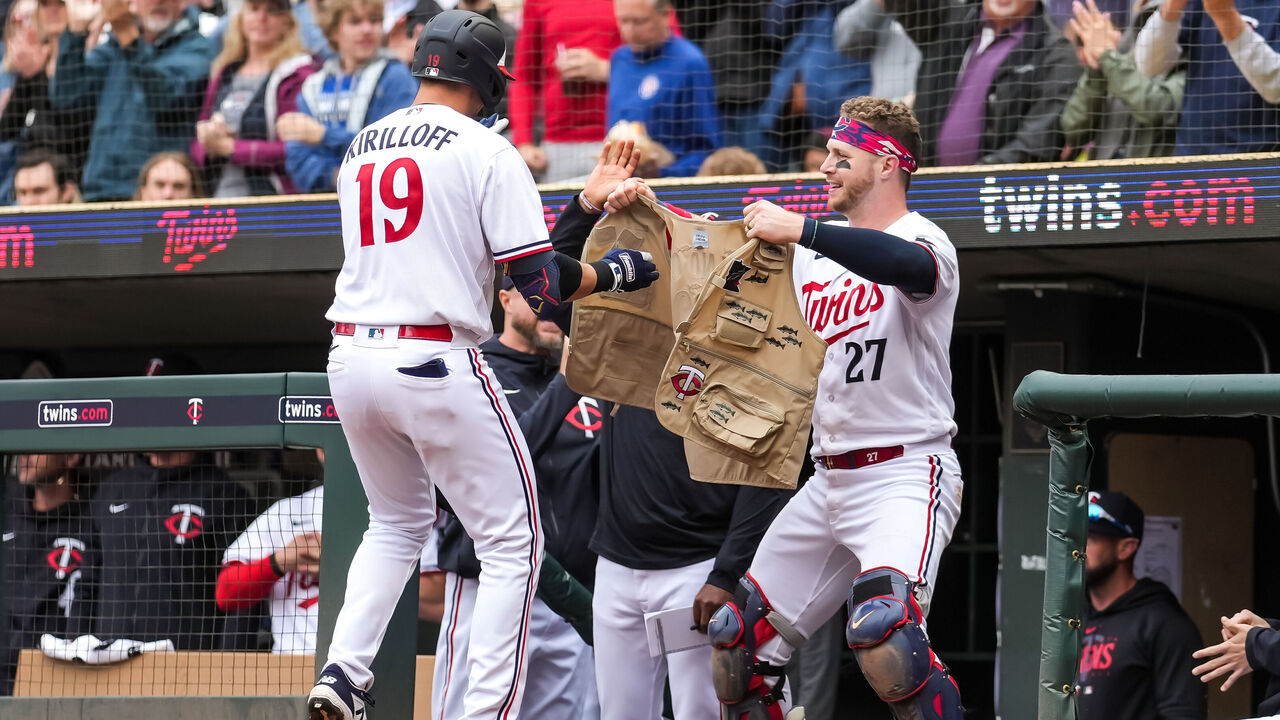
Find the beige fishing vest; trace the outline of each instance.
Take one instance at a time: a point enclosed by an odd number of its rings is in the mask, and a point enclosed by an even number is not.
[[[594,262],[614,248],[631,248],[651,252],[661,277],[646,290],[628,293],[597,293],[575,302],[565,376],[571,388],[580,394],[653,410],[653,388],[663,380],[662,373],[674,343],[674,318],[685,319],[714,268],[723,258],[746,242],[740,221],[735,223],[683,217],[644,196],[625,213],[607,215],[592,231],[584,248],[582,262]]]
[[[818,378],[827,344],[810,330],[798,302],[791,273],[793,246],[750,241],[718,263],[685,321],[676,326],[677,339],[655,396],[655,411],[663,426],[684,438],[692,477],[699,481],[795,488],[810,430]],[[710,455],[692,452],[693,445],[713,451]],[[741,223],[735,223],[743,240]]]
[[[791,351],[786,358],[802,355],[810,361],[798,385],[809,389],[802,424],[786,424],[769,437],[795,432],[799,447],[776,440],[764,442],[758,452],[746,452],[704,432],[682,432],[664,419],[663,401],[670,401],[673,373],[665,370],[678,354],[673,318],[688,319],[708,289],[707,282],[726,256],[735,255],[748,243],[742,221],[719,221],[683,217],[644,197],[625,213],[607,215],[593,230],[583,250],[582,262],[592,262],[618,246],[651,252],[661,278],[645,290],[632,293],[596,293],[575,303],[565,375],[574,392],[656,411],[666,427],[685,438],[686,456],[692,479],[705,482],[794,488],[808,435],[817,375],[826,345],[808,329],[791,286],[790,255],[770,272],[781,273],[777,283],[746,282],[751,298],[779,306],[776,325],[795,332],[791,341],[775,340]],[[760,383],[753,372],[728,362],[718,363],[714,375],[729,388],[753,387]],[[780,349],[763,339],[755,344],[773,350]],[[763,361],[772,362],[774,353],[767,353]],[[799,342],[808,348],[796,354]],[[779,287],[788,291],[777,298]],[[793,252],[789,246],[778,253]]]
[[[608,215],[594,227],[584,247],[582,262],[594,262],[614,248],[629,248],[649,252],[659,273],[659,279],[646,289],[624,293],[596,293],[575,302],[565,372],[568,385],[579,394],[643,408],[652,408],[653,389],[674,344],[671,303],[672,281],[664,217],[635,204],[629,212]]]

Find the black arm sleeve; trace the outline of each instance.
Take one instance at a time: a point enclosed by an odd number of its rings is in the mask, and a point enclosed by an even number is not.
[[[735,591],[739,580],[749,568],[761,538],[776,515],[791,497],[792,492],[746,486],[739,488],[734,505],[729,529],[706,582],[731,593]]]
[[[860,276],[881,285],[893,285],[909,293],[932,293],[936,285],[937,267],[933,254],[921,245],[881,231],[819,223],[811,218],[805,220],[802,244],[831,259]]]
[[[588,213],[582,209],[575,194],[558,218],[550,234],[550,239],[555,250],[573,258],[580,258],[589,235],[600,216]],[[562,303],[559,310],[552,319],[565,334],[569,334],[572,316],[572,303]]]
[[[550,234],[550,239],[555,250],[580,260],[588,236],[596,223],[602,216],[588,213],[582,209],[576,194],[559,216]]]

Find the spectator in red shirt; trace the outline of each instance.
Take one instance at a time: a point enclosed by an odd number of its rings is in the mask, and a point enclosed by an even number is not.
[[[532,172],[543,182],[554,182],[587,175],[595,165],[595,155],[606,130],[607,85],[610,71],[609,54],[622,44],[615,21],[612,0],[528,0],[523,7],[523,19],[517,40],[513,73],[518,80],[511,84],[509,95],[510,119],[513,140]],[[540,142],[536,129],[538,119],[542,121]]]

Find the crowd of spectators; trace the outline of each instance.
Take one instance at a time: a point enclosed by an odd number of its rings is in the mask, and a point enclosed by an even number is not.
[[[7,0],[0,72],[0,201],[23,205],[192,195],[221,197],[333,191],[335,172],[351,138],[365,125],[410,102],[415,85],[407,70],[420,27],[444,6],[467,8],[495,20],[508,39],[508,65],[517,79],[502,114],[510,118],[509,136],[538,180],[553,183],[583,178],[605,133],[624,122],[652,141],[654,154],[645,165],[651,175],[691,176],[714,151],[734,146],[757,157],[766,171],[806,171],[843,99],[867,93],[913,104],[922,124],[925,165],[962,165],[1280,150],[1280,2],[1255,0],[607,0],[333,0]],[[174,187],[154,192],[138,182],[145,165]]]

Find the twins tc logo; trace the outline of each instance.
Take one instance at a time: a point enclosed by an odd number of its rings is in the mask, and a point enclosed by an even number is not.
[[[689,396],[699,393],[706,375],[702,371],[684,363],[678,368],[678,373],[670,379],[676,391],[677,399],[682,400]]]
[[[80,566],[85,548],[85,543],[78,539],[61,537],[55,539],[52,544],[53,548],[46,556],[47,562],[55,572],[55,577],[60,580],[65,579]]]
[[[192,425],[197,425],[204,414],[203,407],[204,401],[200,398],[189,398],[188,403],[187,415],[192,421]]]
[[[201,534],[203,525],[202,517],[205,513],[204,509],[197,505],[184,503],[171,506],[172,515],[165,521],[165,525],[169,532],[174,535],[175,544],[182,545],[188,540],[193,539]]]
[[[597,402],[594,398],[586,397],[581,397],[575,407],[565,416],[565,420],[573,426],[583,431],[588,439],[594,438],[594,432],[602,429],[602,415]]]

